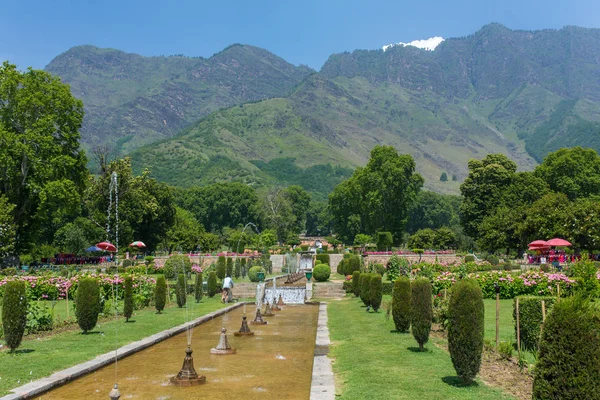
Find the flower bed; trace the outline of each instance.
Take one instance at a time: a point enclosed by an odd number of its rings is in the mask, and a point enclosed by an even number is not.
[[[29,275],[23,276],[7,276],[0,280],[0,298],[3,294],[4,286],[7,282],[15,280],[24,281],[27,287],[27,293],[30,300],[60,300],[66,298],[67,292],[70,298],[74,298],[79,280],[84,277],[91,277],[97,279],[104,297],[112,297],[113,288],[117,290],[117,297],[121,300],[123,292],[123,284],[124,279],[123,275],[115,275],[91,273],[81,273],[70,278],[62,277],[51,274],[40,275],[36,276]],[[156,281],[153,277],[149,277],[144,275],[133,275],[133,282],[134,292],[150,297]]]
[[[482,289],[485,298],[495,298],[495,284],[497,283],[500,289],[500,297],[504,299],[510,299],[522,295],[527,295],[556,296],[557,284],[560,288],[561,295],[569,295],[576,284],[576,281],[561,273],[545,273],[541,271],[530,271],[518,275],[514,275],[508,272],[502,271],[490,271],[488,272],[474,272],[466,274],[468,277],[476,279]],[[447,271],[439,274],[433,277],[432,282],[435,293],[439,293],[444,289],[449,289],[456,281],[460,279],[460,273]]]

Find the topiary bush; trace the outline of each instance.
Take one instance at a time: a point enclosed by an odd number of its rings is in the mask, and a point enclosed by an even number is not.
[[[183,274],[179,274],[177,280],[175,294],[176,292],[176,301],[179,308],[182,308],[186,303],[186,290],[185,277]]]
[[[246,277],[247,273],[247,263],[245,258],[242,258],[240,262],[241,268],[241,275],[242,277]]]
[[[362,273],[360,276],[360,296],[361,300],[365,306],[370,306],[370,282],[371,274],[369,273]]]
[[[91,330],[96,326],[99,314],[101,310],[100,299],[100,293],[97,281],[93,278],[83,278],[79,280],[75,298],[76,306],[76,315],[77,321],[84,334]]]
[[[175,278],[178,274],[183,273],[187,274],[191,272],[192,264],[188,256],[184,255],[174,255],[165,261],[164,268],[163,266],[162,271],[166,279],[171,279]]]
[[[393,242],[393,238],[391,232],[378,232],[377,235],[377,250],[379,251],[383,251],[387,250],[392,247]]]
[[[220,289],[217,283],[217,276],[215,272],[216,271],[210,271],[208,275],[207,281],[207,285],[208,295],[211,298],[216,294],[220,292]]]
[[[202,272],[198,272],[200,273],[196,273],[196,276],[194,290],[194,295],[196,303],[200,302],[203,296],[203,276]]]
[[[134,306],[133,295],[133,280],[131,275],[127,275],[124,280],[124,305],[123,314],[126,319],[127,323],[131,317],[133,313]]]
[[[229,257],[228,257],[226,261],[226,276],[230,276],[231,278],[233,275],[233,259]]]
[[[360,271],[363,263],[361,256],[357,255],[351,255],[346,263],[344,271],[344,275],[352,275],[354,271]]]
[[[2,324],[4,340],[12,353],[20,345],[24,334],[27,323],[27,311],[28,305],[26,293],[26,286],[24,281],[8,281],[4,287],[4,291],[2,313]]]
[[[352,277],[352,291],[353,293],[357,298],[360,294],[360,286],[359,282],[361,273],[359,272],[361,271],[354,271]]]
[[[517,337],[516,314],[516,305],[517,297],[519,300],[519,315],[520,335],[521,347],[526,350],[537,351],[541,331],[540,328],[543,320],[541,300],[545,301],[546,312],[547,316],[551,307],[557,298],[548,296],[543,297],[531,296],[517,296],[513,302],[513,319],[515,322],[515,338]]]
[[[254,266],[249,269],[248,274],[249,278],[251,282],[259,282],[258,273],[261,272],[266,273],[265,269],[260,266]]]
[[[487,261],[493,266],[497,266],[499,263],[499,259],[496,255],[490,254],[484,259]]]
[[[484,333],[484,308],[483,297],[481,289],[475,280],[463,279],[456,283],[453,288],[449,303],[448,316],[448,347],[454,367],[458,375],[464,383],[471,383],[479,371],[482,357]]]
[[[317,254],[316,257],[316,261],[320,261],[323,265],[324,264],[330,265],[330,258],[329,254]]]
[[[162,313],[166,303],[167,289],[165,275],[159,275],[156,280],[156,285],[154,294],[155,308],[158,314]]]
[[[315,266],[313,270],[313,274],[314,278],[317,282],[326,282],[329,278],[331,274],[331,270],[328,264],[320,264],[316,266]]]
[[[381,306],[382,298],[382,279],[381,275],[377,274],[371,274],[370,283],[369,304],[376,313]]]
[[[535,367],[533,390],[533,399],[600,399],[600,332],[600,311],[582,296],[576,296],[556,302],[546,320],[539,346],[538,358]]]
[[[419,345],[419,350],[424,351],[424,344],[427,343],[431,329],[433,315],[432,304],[432,289],[430,281],[425,278],[419,278],[412,282],[411,287],[411,327],[413,336]]]
[[[227,269],[226,262],[226,258],[223,256],[219,256],[217,261],[216,272],[217,278],[222,281],[226,276]]]
[[[467,254],[469,255],[465,255],[464,260],[466,262],[474,262],[475,260],[475,256],[471,254]]]
[[[410,316],[411,304],[411,284],[410,279],[406,276],[401,276],[394,281],[394,285],[392,297],[392,316],[397,331],[402,332],[408,332],[410,326],[411,314]]]

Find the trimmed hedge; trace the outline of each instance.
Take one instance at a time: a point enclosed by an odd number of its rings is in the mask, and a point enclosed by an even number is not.
[[[377,312],[381,305],[382,299],[382,276],[378,274],[371,274],[370,283],[369,303],[375,312]]]
[[[393,242],[393,238],[391,232],[378,232],[377,235],[377,250],[379,251],[383,251],[387,250],[392,247]]]
[[[243,258],[240,260],[241,270],[241,276],[244,277],[247,275],[247,263],[245,258]]]
[[[427,343],[431,329],[433,315],[432,304],[432,287],[430,281],[425,278],[419,278],[412,282],[411,287],[411,323],[413,336],[418,343],[421,351],[424,351],[424,344]]]
[[[200,302],[203,296],[203,276],[202,272],[198,272],[200,273],[196,273],[195,285],[194,290],[194,295],[196,303]]]
[[[344,281],[343,284],[343,290],[347,293],[353,293],[353,286],[352,281]]]
[[[211,298],[216,294],[220,292],[220,289],[217,283],[217,276],[215,272],[216,271],[210,271],[208,275],[207,281],[207,285],[208,295]]]
[[[516,317],[516,299],[519,299],[519,315],[521,347],[526,350],[537,351],[540,338],[541,326],[543,321],[541,301],[545,300],[546,315],[548,315],[552,306],[557,298],[548,296],[543,297],[529,296],[517,296],[513,302],[513,319],[515,322],[515,341],[517,336]]]
[[[453,288],[449,302],[448,315],[448,347],[453,365],[459,377],[466,383],[471,383],[480,370],[483,347],[484,331],[484,307],[482,291],[477,282],[471,278],[458,281]]]
[[[6,345],[10,348],[12,353],[20,345],[24,334],[27,323],[27,311],[28,305],[26,293],[26,286],[24,281],[10,281],[5,284],[4,291],[2,313],[2,323],[4,338]]]
[[[133,297],[133,280],[131,275],[127,275],[124,280],[124,308],[123,313],[126,319],[127,323],[131,317],[133,313],[134,306]]]
[[[471,254],[469,254],[465,256],[464,259],[465,262],[474,262],[475,260],[475,256]]]
[[[539,346],[538,358],[535,367],[535,372],[533,386],[533,399],[600,399],[600,332],[600,313],[596,307],[580,296],[570,297],[554,304],[553,308],[546,321]]]
[[[166,280],[164,275],[159,275],[156,280],[155,295],[155,308],[160,315],[165,306],[167,293]]]
[[[183,274],[179,274],[178,277],[176,287],[176,299],[178,307],[181,308],[186,305],[186,292],[185,277]]]
[[[330,258],[329,254],[317,254],[316,257],[316,261],[320,261],[323,265],[324,264],[330,265]]]
[[[355,296],[358,297],[360,293],[360,288],[359,283],[360,275],[361,275],[360,271],[354,271],[352,277],[352,291]]]
[[[382,283],[382,289],[383,295],[390,295],[391,297],[393,290],[393,283],[391,282],[387,282],[387,281]]]
[[[79,280],[76,296],[76,315],[77,321],[84,334],[91,330],[96,326],[99,314],[101,310],[100,303],[100,293],[98,284],[95,278],[84,278]]]
[[[402,332],[407,332],[410,327],[410,323],[411,315],[410,317],[411,303],[411,283],[409,278],[405,276],[402,276],[395,280],[392,301],[392,316],[397,331]]]
[[[241,275],[241,260],[237,258],[234,264],[234,276],[237,280]]]
[[[227,269],[225,256],[219,256],[217,261],[216,272],[218,279],[222,281],[226,276]]]
[[[326,282],[329,278],[331,274],[331,270],[328,264],[320,264],[316,266],[315,266],[313,270],[313,275],[316,281],[319,282]]]

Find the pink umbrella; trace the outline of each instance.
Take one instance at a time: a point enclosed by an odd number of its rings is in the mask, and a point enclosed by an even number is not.
[[[142,247],[146,247],[146,245],[141,241],[135,241],[130,244],[129,243],[129,247],[136,247],[140,248]]]
[[[103,242],[96,244],[96,247],[100,248],[100,249],[111,252],[116,252],[116,248],[112,243],[108,242]]]
[[[547,242],[542,240],[536,240],[528,244],[529,247],[537,248],[544,247],[552,246]]]
[[[559,238],[554,238],[546,242],[549,246],[571,246],[573,245],[569,242],[563,239]]]

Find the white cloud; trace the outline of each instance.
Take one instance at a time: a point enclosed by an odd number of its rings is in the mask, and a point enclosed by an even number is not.
[[[385,51],[389,48],[396,46],[401,46],[405,47],[407,46],[411,46],[430,51],[434,51],[436,47],[446,39],[438,36],[427,39],[423,40],[416,40],[408,43],[400,42],[399,43],[386,45],[381,48]]]

